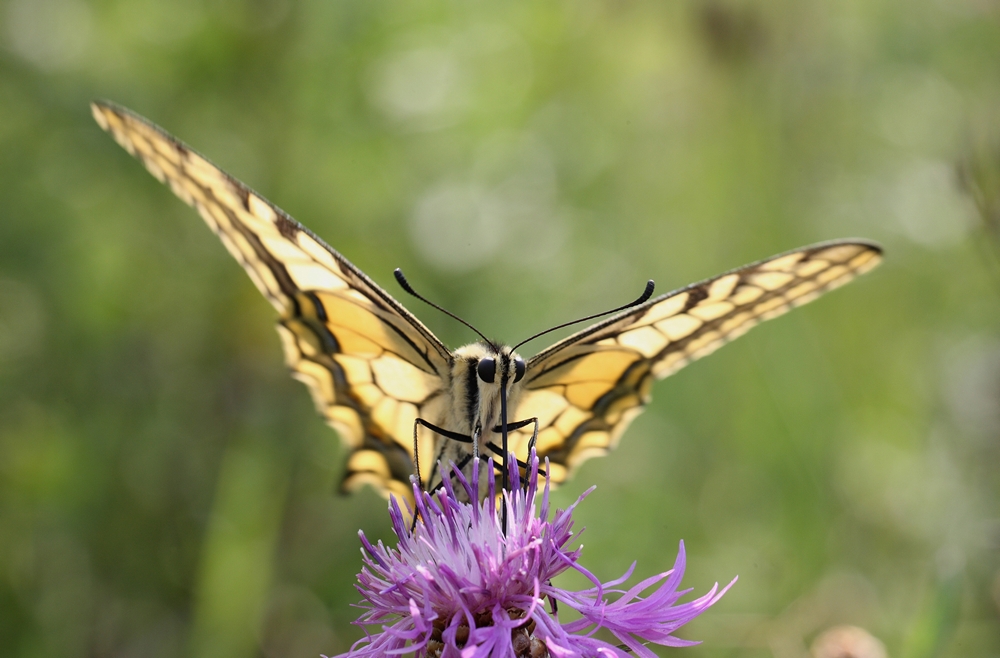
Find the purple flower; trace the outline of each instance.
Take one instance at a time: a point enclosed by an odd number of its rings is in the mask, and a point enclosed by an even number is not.
[[[605,584],[577,563],[581,551],[564,548],[572,537],[572,511],[591,490],[586,491],[569,509],[555,512],[550,520],[548,483],[542,493],[540,509],[535,509],[538,486],[538,459],[532,452],[526,486],[520,485],[516,465],[511,468],[512,491],[503,492],[502,504],[506,507],[506,534],[502,512],[497,509],[493,468],[488,468],[487,495],[481,503],[459,502],[479,499],[478,468],[473,466],[471,483],[456,468],[439,493],[426,493],[414,484],[417,520],[413,530],[395,500],[389,505],[392,524],[399,541],[397,549],[371,543],[360,533],[365,555],[358,586],[365,611],[355,623],[366,628],[366,636],[338,658],[364,658],[413,654],[430,658],[599,657],[656,656],[645,643],[676,647],[697,644],[671,635],[717,601],[733,583],[719,591],[717,583],[706,595],[684,604],[677,601],[691,589],[678,591],[685,564],[683,541],[673,569],[647,579],[626,590],[618,588],[632,575],[634,565],[621,577]],[[571,568],[586,576],[595,586],[579,592],[555,587],[552,578]],[[558,609],[572,607],[581,617],[568,623],[560,622]],[[611,632],[621,644],[612,644],[594,636],[601,627]],[[372,633],[367,626],[378,626],[380,631]]]

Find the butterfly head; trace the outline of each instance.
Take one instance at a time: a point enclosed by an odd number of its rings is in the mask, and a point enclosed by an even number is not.
[[[477,342],[458,349],[456,354],[470,371],[468,380],[474,380],[478,389],[482,392],[498,392],[503,385],[509,391],[523,379],[527,367],[523,358],[508,346],[493,342]]]
[[[478,342],[456,349],[452,378],[456,412],[468,425],[470,433],[474,433],[477,429],[487,431],[501,422],[502,396],[511,406],[516,404],[526,371],[525,360],[508,346],[493,342]]]
[[[506,346],[492,346],[487,347],[486,353],[480,356],[476,368],[477,376],[480,382],[480,386],[486,385],[518,384],[524,376],[526,367],[525,362],[519,355]]]

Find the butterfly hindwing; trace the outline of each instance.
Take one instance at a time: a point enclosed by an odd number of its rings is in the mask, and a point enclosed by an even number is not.
[[[416,318],[351,263],[283,211],[155,125],[125,109],[109,103],[94,102],[91,109],[99,125],[181,199],[195,208],[279,313],[278,329],[284,348],[286,361],[296,377],[308,386],[319,412],[352,448],[343,485],[348,491],[370,483],[382,491],[410,497],[409,475],[412,471],[413,420],[418,416],[439,416],[451,352]],[[434,446],[421,447],[422,457],[429,459]]]
[[[757,324],[814,299],[876,266],[880,261],[881,247],[865,241],[835,241],[808,246],[755,263],[661,296],[583,330],[546,349],[528,361],[525,385],[517,413],[518,418],[539,417],[538,452],[551,460],[550,475],[553,482],[562,482],[577,465],[614,447],[623,431],[648,401],[652,380],[664,378],[739,336]],[[518,445],[526,451],[528,432],[520,431]]]

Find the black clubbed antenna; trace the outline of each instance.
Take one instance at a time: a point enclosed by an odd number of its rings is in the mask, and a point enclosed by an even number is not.
[[[582,322],[598,318],[607,315],[619,312],[646,302],[652,295],[655,285],[654,280],[648,280],[643,294],[635,300],[623,306],[555,326],[540,332],[522,341],[513,347],[512,351],[525,344],[535,339],[559,329],[564,328]]]
[[[394,275],[397,281],[404,291],[418,299],[458,321],[469,328],[482,338],[484,342],[491,346],[495,347],[494,343],[485,337],[479,330],[463,319],[435,303],[430,301],[416,292],[408,282],[400,268],[394,269]]]

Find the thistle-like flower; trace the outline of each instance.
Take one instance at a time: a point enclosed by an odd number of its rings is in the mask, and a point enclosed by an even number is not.
[[[704,596],[683,604],[677,601],[690,590],[678,590],[686,561],[682,541],[673,569],[647,579],[626,590],[618,588],[632,576],[635,564],[621,577],[604,584],[578,563],[581,549],[567,550],[572,531],[572,511],[593,487],[566,510],[556,511],[550,520],[548,483],[543,490],[540,507],[536,509],[539,463],[533,452],[530,458],[526,485],[521,483],[516,465],[511,458],[510,480],[514,484],[497,505],[493,469],[488,467],[487,497],[480,503],[459,502],[479,499],[478,467],[472,468],[471,482],[456,468],[437,493],[426,493],[415,482],[416,521],[412,529],[395,500],[389,504],[392,524],[399,541],[397,548],[371,544],[360,532],[365,562],[357,585],[365,611],[355,623],[366,628],[366,636],[338,658],[366,658],[414,654],[417,658],[625,657],[632,654],[648,658],[656,657],[646,643],[675,647],[698,643],[676,638],[673,633],[715,603],[733,583],[720,590],[717,584]],[[572,568],[582,574],[595,586],[581,591],[570,591],[553,585],[552,578]],[[558,609],[564,606],[574,609],[581,617],[567,623],[559,621]],[[603,627],[621,643],[613,644],[594,636]],[[378,632],[371,632],[367,626],[379,626]]]

